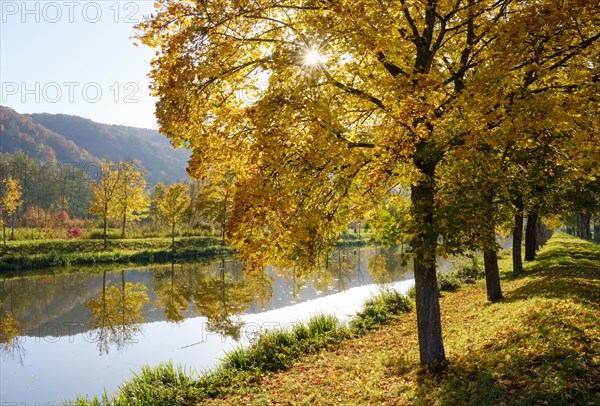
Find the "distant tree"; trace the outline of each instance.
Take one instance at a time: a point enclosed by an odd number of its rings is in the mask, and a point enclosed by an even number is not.
[[[107,250],[107,222],[108,218],[113,217],[117,209],[117,196],[121,173],[114,165],[112,161],[107,161],[103,159],[101,163],[101,173],[100,178],[96,181],[92,181],[91,185],[93,197],[92,203],[89,209],[89,213],[100,216],[103,222],[103,233],[104,249]]]
[[[116,219],[121,221],[121,236],[125,239],[125,226],[128,220],[140,219],[148,216],[147,211],[150,203],[145,189],[146,185],[145,174],[139,169],[135,162],[130,162],[126,161],[120,163],[118,169],[120,174],[115,197],[115,205],[116,209],[114,214]]]
[[[172,237],[172,243],[171,248],[174,249],[174,244],[175,228],[176,224],[182,222],[185,218],[187,210],[190,204],[189,189],[184,183],[177,183],[176,184],[170,185],[166,192],[164,197],[158,201],[158,210],[161,215],[168,224],[171,225]]]
[[[197,213],[205,218],[220,224],[221,237],[224,243],[225,239],[227,216],[227,211],[231,202],[232,188],[235,181],[235,175],[230,172],[223,175],[213,174],[202,181],[198,183],[198,188],[193,195],[193,210]]]
[[[3,252],[7,253],[6,234],[6,223],[8,219],[23,202],[21,198],[22,196],[21,186],[18,180],[11,177],[9,177],[2,181],[0,196],[0,222],[2,223],[3,233]]]
[[[163,220],[163,219],[158,209],[158,202],[165,198],[167,189],[162,182],[158,182],[155,186],[153,191],[150,197],[150,201],[149,214],[152,220],[159,222]]]

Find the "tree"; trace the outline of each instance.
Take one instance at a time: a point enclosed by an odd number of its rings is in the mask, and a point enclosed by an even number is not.
[[[122,172],[115,168],[112,161],[107,161],[103,159],[100,165],[101,170],[99,179],[91,182],[91,186],[93,198],[92,203],[89,209],[89,213],[100,216],[103,222],[103,237],[104,249],[106,250],[108,246],[107,241],[107,222],[109,218],[114,217],[118,213],[117,202],[117,198],[121,181]]]
[[[169,186],[164,197],[158,201],[157,209],[166,222],[171,226],[172,236],[172,242],[171,249],[175,250],[175,228],[176,224],[181,222],[185,219],[190,202],[190,199],[188,187],[182,183],[177,183]]]
[[[146,217],[149,204],[149,199],[146,192],[146,180],[143,172],[138,168],[136,163],[124,161],[120,163],[118,168],[120,181],[117,187],[115,197],[115,217],[121,221],[121,236],[125,239],[125,226],[128,220],[139,219]]]
[[[162,221],[162,217],[158,210],[158,202],[164,199],[166,192],[167,188],[165,186],[162,182],[158,182],[155,186],[150,197],[150,201],[149,214],[152,220],[156,222]]]
[[[3,180],[0,186],[0,222],[2,223],[3,233],[3,252],[7,253],[6,232],[6,223],[9,217],[14,214],[17,209],[23,202],[21,199],[22,195],[20,183],[16,179],[9,177]]]
[[[225,242],[226,232],[227,213],[230,203],[230,197],[232,194],[232,188],[235,182],[235,176],[231,172],[224,175],[212,174],[198,183],[198,187],[192,195],[193,199],[192,205],[195,212],[204,217],[220,224],[222,242]]]
[[[509,0],[442,0],[383,2],[371,0],[328,2],[276,2],[261,0],[248,4],[218,0],[199,2],[157,2],[157,13],[139,26],[143,43],[159,48],[151,70],[152,88],[159,98],[156,112],[162,132],[169,135],[174,143],[192,147],[189,173],[198,179],[215,170],[238,173],[232,211],[228,224],[228,237],[250,264],[276,258],[281,261],[302,261],[312,266],[347,222],[360,217],[390,189],[404,180],[411,187],[411,247],[414,259],[419,350],[422,366],[444,364],[445,352],[443,347],[435,263],[439,233],[435,196],[440,164],[450,152],[472,150],[485,138],[502,143],[507,134],[490,132],[490,127],[510,117],[523,92],[509,92],[500,98],[488,96],[490,77],[507,76],[515,82],[538,83],[539,79],[561,71],[568,62],[581,63],[573,56],[598,40],[594,19],[598,6],[583,0],[556,5],[552,0],[524,4]],[[484,112],[498,114],[492,122],[478,121],[482,101],[486,101]],[[591,78],[587,73],[576,77],[579,82]],[[529,41],[540,37],[544,46]],[[507,52],[520,54],[502,57]]]

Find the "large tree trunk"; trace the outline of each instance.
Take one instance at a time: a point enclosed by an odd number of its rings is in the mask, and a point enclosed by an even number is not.
[[[514,218],[513,239],[512,252],[513,270],[513,274],[517,275],[523,273],[522,256],[522,250],[523,228],[523,202],[521,197],[518,197],[515,203],[516,210]]]
[[[592,239],[591,228],[591,214],[589,213],[581,213],[581,217],[582,237],[583,238],[587,240],[591,240]]]
[[[596,214],[594,217],[594,242],[599,243],[600,243],[600,220]]]
[[[498,262],[496,249],[484,249],[484,262],[486,281],[487,296],[489,301],[496,302],[504,298],[502,294],[499,273]]]
[[[486,245],[484,248],[484,265],[486,281],[486,286],[488,301],[495,302],[503,299],[501,288],[499,273],[496,250],[496,239],[494,213],[494,194],[491,189],[487,191],[485,198],[486,212],[486,218],[483,219],[486,229]]]
[[[416,225],[416,236],[413,240],[415,284],[416,296],[416,306],[420,360],[421,365],[427,367],[434,367],[445,363],[445,354],[442,337],[438,287],[437,282],[435,261],[437,238],[433,221],[434,200],[433,177],[435,165],[421,165],[425,179],[412,186],[411,198],[413,215]]]
[[[533,211],[528,214],[527,221],[525,237],[525,261],[533,261],[535,260],[537,240],[537,234],[536,230],[537,226],[538,218],[537,212]]]

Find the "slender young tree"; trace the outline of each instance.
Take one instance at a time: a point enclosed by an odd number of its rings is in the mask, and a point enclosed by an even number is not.
[[[121,237],[125,239],[125,227],[128,221],[136,219],[141,219],[146,217],[150,202],[146,190],[146,180],[143,171],[139,169],[138,164],[134,162],[122,161],[118,167],[120,181],[117,187],[115,198],[115,205],[116,209],[114,214],[115,218],[121,222]]]
[[[172,240],[171,248],[175,251],[175,225],[185,220],[190,203],[190,199],[188,187],[182,183],[177,183],[169,186],[163,198],[158,201],[157,209],[166,222],[171,226]]]
[[[101,170],[99,179],[91,182],[91,186],[93,198],[92,203],[89,209],[89,213],[100,216],[103,223],[103,246],[105,250],[108,248],[107,237],[107,227],[108,219],[115,216],[115,213],[118,213],[117,204],[117,198],[119,186],[121,182],[121,173],[112,161],[108,161],[103,159],[100,165]]]
[[[23,203],[20,183],[15,179],[11,177],[6,178],[0,185],[0,222],[2,223],[3,235],[3,253],[7,253],[6,232],[6,223],[11,215],[12,216],[19,206]]]

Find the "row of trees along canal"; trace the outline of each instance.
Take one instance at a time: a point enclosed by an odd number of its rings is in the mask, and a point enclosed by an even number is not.
[[[193,153],[188,170],[195,178],[234,172],[235,180],[230,189],[232,208],[228,226],[229,239],[250,265],[276,259],[283,263],[302,260],[308,270],[328,248],[329,241],[351,221],[382,211],[389,244],[409,240],[414,258],[419,351],[422,366],[445,365],[446,359],[442,337],[435,257],[474,248],[484,250],[488,299],[494,301],[502,299],[495,244],[496,231],[511,217],[515,230],[515,273],[522,272],[520,244],[523,215],[528,217],[526,241],[535,239],[537,225],[543,220],[574,209],[586,214],[592,209],[576,196],[581,193],[597,203],[600,148],[598,125],[600,3],[587,1],[440,0],[384,2],[365,0],[275,2],[259,0],[247,5],[221,0],[199,2],[159,2],[154,14],[138,25],[138,41],[157,49],[150,73],[152,90],[159,98],[156,111],[161,131],[175,144],[189,146]],[[527,259],[536,253],[529,249]]]
[[[191,229],[199,232],[211,223],[218,224],[219,231],[224,239],[224,226],[227,192],[219,182],[201,181],[192,180],[186,184],[181,182],[165,186],[161,183],[156,184],[150,192],[147,186],[144,170],[134,161],[87,163],[85,171],[72,165],[36,162],[21,151],[14,154],[0,154],[0,219],[3,228],[4,248],[6,252],[7,226],[12,230],[8,238],[15,240],[15,227],[50,229],[62,228],[63,237],[65,225],[70,230],[84,226],[95,227],[95,221],[80,219],[95,216],[101,220],[102,236],[106,249],[109,223],[118,224],[122,238],[126,238],[126,226],[134,222],[169,227],[173,244],[176,224],[185,223]]]

